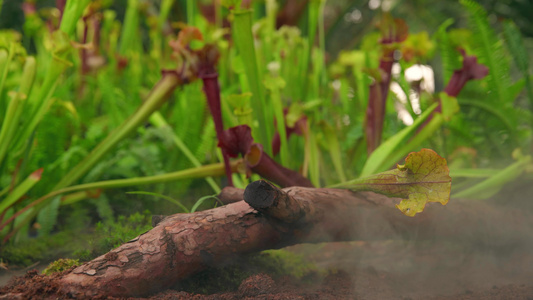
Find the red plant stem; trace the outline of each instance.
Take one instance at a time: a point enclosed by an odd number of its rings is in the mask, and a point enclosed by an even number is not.
[[[84,29],[83,30],[82,43],[84,47],[81,48],[80,52],[81,68],[82,80],[83,80],[85,73],[86,75],[89,71],[88,60],[88,51],[85,46],[87,42],[88,32],[88,26],[89,28],[88,20],[89,16],[82,17]]]
[[[221,147],[222,142],[224,138],[223,129],[223,123],[221,109],[220,92],[220,88],[218,80],[218,73],[214,72],[209,72],[200,76],[203,82],[203,90],[206,96],[208,104],[209,109],[214,121],[215,129],[218,141],[218,145],[221,149],[224,162],[225,166],[225,169],[229,186],[233,186],[232,177],[232,173],[230,164],[229,160],[229,156],[225,148]]]
[[[460,49],[461,54],[463,57],[463,65],[461,69],[455,70],[444,90],[447,95],[453,97],[457,97],[468,81],[477,79],[481,79],[485,77],[489,72],[488,68],[484,65],[477,63],[477,56],[471,56],[467,55],[463,49]],[[438,99],[439,103],[437,107],[432,114],[426,121],[424,125],[428,123],[432,118],[435,113],[442,113],[442,100]]]
[[[297,186],[308,187],[314,187],[312,183],[308,179],[304,177],[300,174],[292,170],[286,168],[282,166],[275,161],[265,153],[263,152],[260,159],[259,163],[255,166],[251,167],[252,171],[269,180],[283,187]]]
[[[92,24],[91,24],[93,28],[93,39],[92,43],[94,47],[93,51],[96,53],[98,52],[100,46],[101,36],[101,21],[102,15],[100,14],[93,14],[92,17]]]
[[[394,49],[387,49],[380,60],[379,70],[381,71],[381,78],[372,84],[369,91],[369,100],[366,115],[366,119],[365,132],[367,140],[367,150],[368,154],[372,153],[380,144],[382,135],[385,112],[386,102],[389,90],[391,78],[392,67],[394,60]]]
[[[60,12],[59,19],[59,25],[61,22],[64,10],[66,4],[66,0],[56,0],[56,7],[59,11]]]
[[[285,122],[285,130],[287,142],[292,134],[303,135],[306,127],[307,129],[307,117],[305,116],[300,117],[292,127],[288,127],[286,117],[288,111],[287,107],[283,111]],[[275,156],[280,153],[281,143],[280,133],[276,130],[276,131],[272,139],[271,145],[272,151],[272,156]],[[275,122],[274,126],[277,127],[277,122]]]
[[[261,144],[255,143],[256,144],[249,145],[244,156],[247,166],[255,173],[283,187],[297,186],[308,187],[314,187],[310,180],[306,178],[297,172],[282,166],[272,159],[268,154],[264,152]]]
[[[0,215],[0,223],[1,223],[7,211],[7,209],[3,211]]]

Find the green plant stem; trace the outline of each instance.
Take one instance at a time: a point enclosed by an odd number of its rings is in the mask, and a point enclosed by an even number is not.
[[[218,201],[221,205],[225,205],[224,204],[216,195],[210,195],[202,197],[201,198],[197,200],[189,212],[194,213],[202,203],[209,199],[214,199]]]
[[[172,138],[174,142],[178,148],[189,160],[195,167],[200,167],[201,163],[200,162],[189,149],[186,145],[177,134],[172,134]],[[150,118],[150,122],[155,126],[159,128],[166,127],[170,127],[166,121],[163,117],[159,112],[155,112]],[[206,182],[210,185],[214,192],[218,194],[221,190],[220,188],[213,179],[214,178],[210,177],[206,177]]]
[[[316,137],[314,133],[310,129],[307,134],[306,147],[306,153],[309,153],[309,178],[315,187],[320,187],[320,177],[319,158],[319,154]]]
[[[15,50],[15,43],[11,42],[10,45],[8,52],[4,49],[0,49],[0,65],[1,71],[0,76],[0,95],[2,94],[4,85],[6,80],[9,69],[10,64],[13,58]]]
[[[0,226],[0,231],[8,224],[12,222],[16,218],[25,212],[51,198],[62,194],[76,192],[85,190],[104,189],[116,188],[168,182],[184,179],[200,178],[210,176],[221,176],[225,174],[224,163],[218,163],[180,171],[164,174],[152,176],[102,181],[77,185],[64,188],[53,191],[42,197],[34,201],[22,209],[18,211]],[[36,214],[34,209],[32,213],[28,214],[22,223],[27,223]],[[237,160],[232,162],[232,169],[237,170],[239,165],[242,163],[242,160]]]
[[[522,174],[527,167],[528,167],[532,160],[531,156],[525,156],[520,159],[506,168],[494,174],[485,180],[467,189],[454,194],[453,197],[460,198],[485,199],[493,195],[505,184],[515,179]]]
[[[339,179],[341,183],[345,182],[347,179],[344,171],[344,167],[342,160],[342,154],[338,138],[333,128],[329,127],[324,132],[326,136],[325,138],[327,143],[328,143],[327,147],[335,169]]]
[[[450,168],[450,173],[449,173],[452,178],[484,178],[491,177],[492,175],[501,171],[500,169],[456,169]]]
[[[188,25],[190,26],[194,26],[195,22],[194,21],[194,6],[196,1],[194,0],[187,0],[186,3],[187,22]]]
[[[270,89],[272,105],[273,106],[276,119],[277,126],[277,130],[280,137],[280,159],[281,165],[286,166],[289,161],[289,155],[287,139],[285,119],[283,112],[283,105],[281,99],[279,87],[275,86]]]
[[[370,156],[367,160],[359,177],[365,177],[385,170],[388,166],[392,165],[395,161],[390,160],[391,157],[400,155],[400,152],[396,153],[401,145],[407,142],[407,140],[410,136],[419,126],[423,124],[426,120],[436,108],[439,104],[434,103],[415,120],[413,124],[400,131],[379,146]],[[405,155],[406,153],[401,154]]]
[[[30,96],[26,105],[31,114],[29,123],[24,127],[22,134],[19,134],[15,143],[15,148],[17,152],[32,134],[50,107],[52,100],[52,96],[59,82],[61,76],[67,68],[73,65],[65,59],[71,47],[68,38],[59,32],[55,32],[54,39],[57,44],[53,54],[51,63],[48,67],[44,81],[37,94]]]
[[[320,72],[321,76],[320,77],[320,87],[323,88],[326,86],[327,82],[326,64],[324,56],[326,52],[325,37],[325,29],[324,12],[327,0],[321,0],[319,9],[318,28],[319,41],[319,45],[321,52],[321,60],[322,64]]]
[[[163,77],[154,87],[146,100],[138,110],[105,138],[98,146],[77,165],[71,169],[53,189],[56,190],[66,187],[78,180],[83,176],[112,148],[125,137],[131,133],[150,117],[150,115],[158,109],[179,84],[179,80],[177,76],[169,74]]]
[[[67,0],[64,10],[60,26],[60,30],[68,35],[72,35],[74,33],[78,21],[81,17],[85,9],[90,2],[90,0]]]
[[[139,24],[139,10],[138,12],[139,0],[128,0],[128,5],[126,11],[125,19],[123,25],[120,44],[119,53],[122,55],[126,55],[134,50],[134,44],[137,39],[138,41],[137,31]]]
[[[160,30],[164,27],[163,26],[167,20],[170,12],[175,0],[162,0],[161,3],[160,13],[158,17],[158,26]]]
[[[36,67],[35,57],[27,57],[20,83],[19,91],[15,92],[8,106],[4,120],[0,132],[0,165],[1,165],[12,142],[17,129],[19,129],[19,123],[25,104],[27,97],[30,91],[35,77]]]
[[[261,84],[262,81],[259,73],[252,32],[252,12],[249,10],[234,11],[234,17],[232,31],[236,46],[242,59],[250,90],[253,94],[251,104],[255,119],[259,122],[258,135],[258,142],[267,146],[270,142],[272,126],[272,120],[268,120],[268,108],[265,104],[263,92]],[[265,151],[271,155],[271,149],[265,146]]]
[[[424,141],[428,140],[434,136],[438,129],[440,128],[444,121],[442,114],[438,113],[434,113],[433,117],[429,123],[421,130],[410,140],[406,143],[401,146],[397,151],[392,152],[390,156],[387,159],[389,165],[385,165],[382,167],[387,168],[399,161],[404,157],[411,151],[420,150],[415,148],[419,147]]]
[[[4,211],[12,205],[30,189],[41,179],[41,175],[44,169],[39,169],[31,174],[20,184],[4,199],[0,203],[0,215],[4,213]]]

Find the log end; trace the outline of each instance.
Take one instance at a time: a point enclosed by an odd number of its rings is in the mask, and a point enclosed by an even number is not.
[[[244,192],[244,197],[245,202],[249,204],[253,208],[258,210],[270,207],[273,205],[278,196],[282,191],[268,182],[263,180],[259,180],[251,183],[247,186]]]

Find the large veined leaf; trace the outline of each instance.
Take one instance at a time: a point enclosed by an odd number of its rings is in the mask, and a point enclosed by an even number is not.
[[[395,206],[403,213],[408,216],[414,216],[424,210],[426,203],[431,202],[438,202],[445,206],[449,200],[451,189],[451,179],[446,161],[434,151],[430,149],[423,149],[418,152],[411,152],[407,157],[404,165],[397,165],[397,168],[363,178],[356,179],[334,187],[346,188],[355,191],[371,191],[393,197],[400,197],[404,199]]]

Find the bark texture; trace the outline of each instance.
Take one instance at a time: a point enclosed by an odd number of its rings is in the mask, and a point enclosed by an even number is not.
[[[523,243],[525,235],[529,236],[533,218],[521,212],[503,211],[478,203],[452,201],[446,206],[428,204],[425,212],[413,218],[405,216],[393,206],[399,201],[372,193],[354,193],[347,190],[293,187],[280,190],[262,180],[249,185],[244,194],[244,200],[210,210],[188,214],[177,214],[163,218],[156,227],[123,245],[73,270],[59,280],[60,290],[69,296],[87,298],[102,295],[119,297],[144,296],[160,291],[209,266],[242,254],[307,242],[317,242],[385,239],[411,237],[419,239],[449,239],[476,244],[506,247]],[[233,197],[239,197],[241,193],[234,190],[227,197],[227,203]],[[509,228],[524,228],[523,232],[510,232]]]

